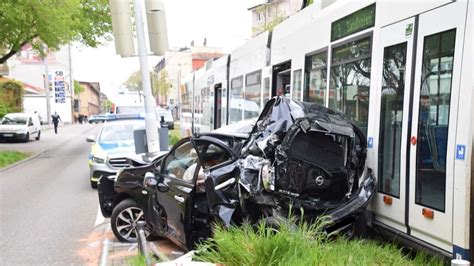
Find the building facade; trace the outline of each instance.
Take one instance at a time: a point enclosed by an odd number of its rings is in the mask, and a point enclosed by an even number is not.
[[[303,0],[259,0],[251,2],[253,3],[248,10],[252,12],[252,35],[253,37],[271,28],[280,22],[299,11],[302,7],[303,3]]]
[[[88,117],[92,115],[99,114],[101,113],[101,108],[100,101],[101,103],[100,92],[100,84],[97,82],[92,82],[78,81],[84,90],[75,97],[74,114],[75,118],[82,116]]]
[[[166,106],[171,108],[175,108],[178,105],[179,93],[178,89],[180,86],[184,77],[196,70],[202,68],[208,60],[214,60],[223,56],[224,54],[220,48],[209,47],[204,45],[202,46],[196,46],[192,45],[191,47],[172,49],[166,52],[163,61],[159,63],[155,66],[154,71],[157,72],[159,77],[162,73],[162,71],[166,71],[168,83],[170,84],[170,89],[167,97],[159,97],[157,104],[161,106]]]
[[[45,88],[45,70],[47,65],[48,73],[48,81],[50,92],[50,101],[51,113],[57,112],[64,123],[70,123],[73,121],[72,112],[72,93],[70,83],[71,79],[70,51],[69,47],[65,46],[56,51],[50,51],[44,61],[31,45],[27,44],[14,56],[7,61],[7,67],[8,71],[7,78],[12,78],[38,88]],[[43,90],[42,100],[37,99],[33,102],[42,103],[36,108],[42,117],[47,117],[45,91]]]

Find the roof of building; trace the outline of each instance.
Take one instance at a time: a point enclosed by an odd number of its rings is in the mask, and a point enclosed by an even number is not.
[[[98,82],[92,82],[82,81],[78,81],[81,85],[85,85],[92,89],[94,91],[99,95],[100,95],[100,83]]]
[[[7,77],[0,77],[0,81],[7,80],[13,80],[21,83],[22,84],[26,94],[34,94],[43,95],[45,91],[43,88],[37,87],[28,83],[17,80],[11,79]]]
[[[216,59],[221,57],[225,55],[222,53],[209,53],[203,52],[201,53],[193,53],[192,55],[192,59],[195,60],[203,60]]]

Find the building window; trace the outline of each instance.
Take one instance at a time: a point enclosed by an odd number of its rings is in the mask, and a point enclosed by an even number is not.
[[[264,16],[263,12],[258,12],[257,15],[257,19],[258,23],[262,23],[264,20]]]
[[[367,135],[370,82],[371,58],[371,37],[366,38],[350,42],[341,46],[337,47],[332,50],[332,60],[329,89],[329,108],[342,112],[351,120]]]
[[[321,105],[325,105],[325,98],[327,91],[327,51],[306,57],[306,68],[305,72],[306,84],[306,89],[304,97],[305,101],[316,103]]]
[[[255,72],[247,74],[245,80],[244,106],[244,119],[258,117],[260,111],[261,85],[261,70]]]

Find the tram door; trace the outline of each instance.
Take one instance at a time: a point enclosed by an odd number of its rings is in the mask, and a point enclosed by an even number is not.
[[[385,28],[381,32],[384,45],[383,74],[381,82],[381,109],[378,143],[378,161],[377,166],[379,191],[374,201],[377,220],[407,234],[448,251],[452,251],[453,228],[453,184],[455,153],[455,139],[457,119],[462,53],[466,3],[456,2],[420,15],[415,19],[409,19]]]
[[[222,114],[223,108],[222,104],[223,98],[223,93],[222,84],[216,84],[214,87],[214,107],[215,105],[214,112],[214,118],[215,116],[214,123],[214,129],[219,129],[222,125]]]

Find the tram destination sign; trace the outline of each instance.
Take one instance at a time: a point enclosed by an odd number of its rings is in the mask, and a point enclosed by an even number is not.
[[[366,7],[355,12],[336,21],[331,24],[331,41],[334,41],[352,34],[365,29],[375,26],[375,4]]]

